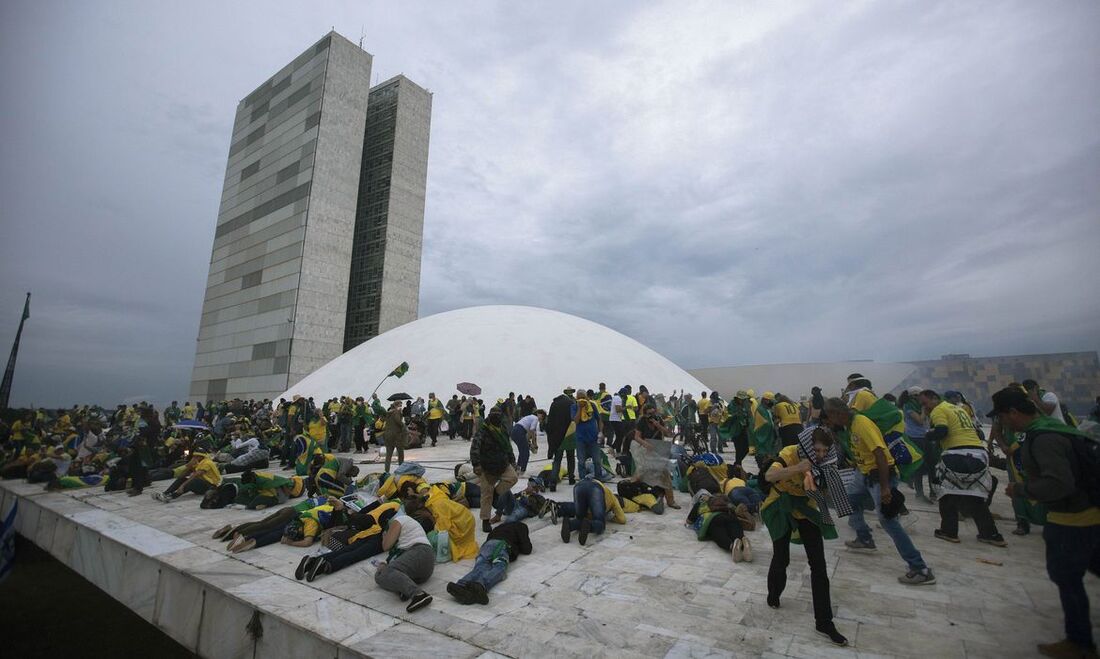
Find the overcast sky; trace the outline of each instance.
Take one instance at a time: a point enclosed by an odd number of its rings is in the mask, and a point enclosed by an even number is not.
[[[684,3],[431,3],[117,2],[13,0],[0,4],[0,283],[0,359],[6,356],[27,289],[34,292],[11,403],[49,405],[186,395],[236,102],[332,28],[373,53],[375,82],[402,73],[434,92],[420,314],[491,303],[533,304],[580,315],[631,335],[687,368],[769,362],[927,359],[951,352],[987,355],[1088,350],[1100,348],[1100,2]]]

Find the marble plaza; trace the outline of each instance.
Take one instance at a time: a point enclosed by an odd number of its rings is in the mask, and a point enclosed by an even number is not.
[[[225,523],[255,520],[267,513],[235,509],[202,511],[193,495],[168,505],[94,488],[47,495],[40,485],[0,481],[4,513],[19,499],[19,531],[188,648],[205,657],[273,657],[432,656],[440,657],[629,656],[662,657],[760,656],[771,657],[1034,657],[1036,643],[1062,639],[1062,623],[1056,588],[1045,578],[1042,537],[1007,535],[1013,527],[1009,502],[999,494],[993,505],[1010,545],[1004,550],[976,543],[973,525],[963,522],[960,546],[934,539],[938,513],[911,500],[905,523],[938,578],[936,586],[908,587],[896,583],[904,567],[885,533],[877,531],[878,552],[870,556],[849,552],[840,541],[826,542],[837,626],[852,646],[838,649],[813,632],[808,573],[800,547],[793,547],[789,582],[780,611],[767,608],[765,578],[772,549],[764,528],[751,532],[756,562],[736,564],[711,542],[699,542],[684,525],[689,498],[678,493],[683,510],[629,515],[626,526],[610,524],[604,536],[593,536],[587,545],[564,544],[548,520],[528,520],[535,549],[511,566],[508,579],[491,592],[489,606],[461,606],[447,595],[443,586],[471,569],[473,561],[438,565],[426,588],[436,599],[427,609],[408,615],[396,596],[374,587],[372,564],[364,562],[311,584],[295,581],[292,573],[304,550],[275,545],[231,556],[210,534]],[[468,450],[468,442],[443,440],[438,448],[408,451],[406,457],[428,466],[428,480],[445,480]],[[1100,581],[1087,577],[1095,608],[1100,601]],[[571,495],[567,485],[552,496],[562,501]],[[539,459],[528,471],[532,473],[547,462]],[[160,482],[146,492],[162,490],[168,482]],[[852,537],[841,523],[841,539]]]

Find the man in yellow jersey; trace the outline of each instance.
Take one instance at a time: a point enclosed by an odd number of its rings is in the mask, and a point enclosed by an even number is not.
[[[778,429],[778,434],[783,447],[791,446],[797,444],[799,435],[804,429],[800,409],[790,398],[782,394],[776,394],[777,401],[772,410],[772,414]]]
[[[708,414],[711,402],[706,391],[702,391],[699,399],[696,403],[699,421],[698,422],[701,427],[701,432],[704,437],[708,436],[709,421]]]
[[[848,518],[848,524],[856,532],[857,538],[845,542],[845,546],[856,551],[874,551],[876,547],[872,537],[871,529],[864,519],[863,502],[868,495],[872,500],[881,526],[891,538],[899,554],[908,565],[908,573],[898,578],[899,582],[908,585],[927,585],[935,583],[935,577],[901,524],[898,515],[884,513],[884,507],[888,510],[896,507],[893,498],[898,479],[893,457],[888,450],[881,432],[872,420],[862,414],[854,413],[843,399],[829,397],[823,406],[826,423],[835,431],[849,430],[850,436],[850,449],[858,472],[847,489],[854,510]]]
[[[977,541],[1000,547],[1006,546],[1006,542],[998,531],[988,507],[987,496],[991,495],[994,485],[988,466],[988,453],[982,440],[975,431],[970,413],[965,410],[942,399],[935,390],[925,389],[919,395],[920,402],[930,419],[930,428],[925,437],[927,442],[938,442],[941,449],[940,461],[935,468],[935,477],[938,482],[941,526],[934,533],[935,537],[949,542],[958,543],[958,519],[960,510],[975,521],[979,531]]]
[[[993,394],[993,411],[999,422],[1016,432],[1025,433],[1022,461],[1027,480],[1009,484],[1005,491],[1009,497],[1023,496],[1044,504],[1048,511],[1043,537],[1046,547],[1046,565],[1049,578],[1058,587],[1063,610],[1066,639],[1056,643],[1037,645],[1041,654],[1052,657],[1097,657],[1090,621],[1089,602],[1083,582],[1086,570],[1100,575],[1100,496],[1094,463],[1086,463],[1089,439],[1082,433],[1043,414],[1026,392],[1010,387]]]

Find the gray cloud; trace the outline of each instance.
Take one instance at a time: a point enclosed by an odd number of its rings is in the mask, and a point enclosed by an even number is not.
[[[145,3],[9,3],[0,10],[0,69],[11,92],[0,97],[0,173],[5,239],[0,246],[0,330],[14,331],[24,288],[36,292],[15,389],[15,401],[54,404],[144,396],[164,399],[185,394],[235,102],[332,26],[355,41],[362,29],[379,81],[401,71],[435,92],[420,315],[476,304],[529,303],[579,314],[633,336],[687,367],[865,358],[902,361],[957,351],[985,355],[1098,348],[1100,301],[1086,289],[1100,274],[1094,254],[1100,239],[1100,126],[1093,115],[1100,102],[1100,8],[1092,4],[944,3],[754,5],[682,3],[592,8],[584,4],[423,6],[373,12],[354,3],[313,8],[263,3],[152,5]]]

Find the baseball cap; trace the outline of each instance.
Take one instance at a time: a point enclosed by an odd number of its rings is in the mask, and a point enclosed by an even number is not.
[[[775,399],[775,395],[772,391],[767,391],[761,396],[762,400],[773,400]]]

